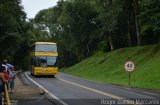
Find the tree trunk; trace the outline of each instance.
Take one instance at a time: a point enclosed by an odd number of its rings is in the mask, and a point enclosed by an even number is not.
[[[112,33],[113,32],[109,31],[109,37],[108,35],[109,39],[109,40],[111,51],[115,50],[114,49],[114,45],[113,42]],[[109,4],[112,5],[112,0],[109,0]]]
[[[115,50],[114,49],[114,45],[113,42],[112,34],[113,33],[109,32],[109,40],[111,51]]]
[[[128,42],[129,47],[131,47],[131,41],[130,28],[130,23],[128,18],[127,26],[127,30]]]
[[[81,60],[81,57],[79,49],[79,47],[77,45],[76,54],[78,62],[82,61]]]
[[[141,44],[141,39],[139,31],[139,27],[137,19],[137,17],[135,17],[136,30],[137,38],[137,45],[140,46]]]
[[[141,40],[139,30],[139,26],[137,16],[139,13],[138,9],[139,11],[139,3],[138,5],[139,0],[133,0],[133,6],[135,17],[135,24],[136,30],[137,40],[137,44],[138,46],[141,45]]]
[[[88,57],[90,53],[89,44],[87,44],[87,55]]]
[[[133,0],[125,0],[124,6],[123,10],[124,8],[124,14],[125,12],[124,18],[126,19],[125,23],[126,21],[126,26],[127,40],[128,38],[127,43],[130,48],[132,45],[132,39],[133,41],[131,31],[132,27],[131,29],[132,25],[131,21],[132,17],[132,6]]]

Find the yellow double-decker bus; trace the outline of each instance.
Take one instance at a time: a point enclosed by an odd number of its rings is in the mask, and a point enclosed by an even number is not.
[[[30,65],[31,74],[34,75],[53,75],[53,76],[57,74],[58,72],[57,58],[58,56],[57,47],[56,43],[50,42],[37,42],[33,44],[31,48],[30,64],[29,67]]]

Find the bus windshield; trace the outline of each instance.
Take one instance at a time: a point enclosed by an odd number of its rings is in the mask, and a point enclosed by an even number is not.
[[[32,58],[32,63],[34,66],[41,67],[52,67],[57,65],[57,57],[55,56],[46,56],[48,57],[44,56],[36,56]]]
[[[40,45],[36,45],[35,51],[38,52],[57,52],[57,48],[56,44],[38,44]]]

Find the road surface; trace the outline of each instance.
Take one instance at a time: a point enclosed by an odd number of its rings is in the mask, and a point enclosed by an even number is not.
[[[75,105],[112,105],[118,104],[125,105],[131,104],[134,105],[140,105],[144,104],[147,105],[152,104],[159,105],[160,103],[159,98],[160,100],[160,93],[149,92],[144,90],[133,89],[119,86],[112,85],[108,85],[92,81],[87,80],[73,76],[67,74],[61,73],[60,73],[55,77],[57,78],[41,77],[37,77],[31,76],[29,72],[27,72],[28,77],[35,81],[36,82],[49,92],[51,94],[57,97],[63,102],[65,102],[62,104]]]

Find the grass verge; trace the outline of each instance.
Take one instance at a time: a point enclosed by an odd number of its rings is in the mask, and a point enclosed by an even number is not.
[[[136,65],[135,71],[131,73],[131,87],[139,88],[148,89],[156,91],[160,91],[160,45],[152,45],[148,46],[142,46],[138,47],[124,48],[116,50],[111,52],[105,53],[99,52],[89,58],[88,58],[73,66],[68,68],[64,68],[59,71],[63,72],[80,77],[91,80],[93,80],[109,84],[115,84],[119,85],[128,86],[128,74],[124,69],[124,63],[128,60],[132,60]]]

